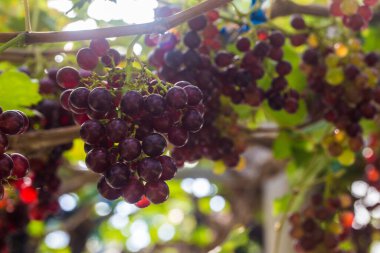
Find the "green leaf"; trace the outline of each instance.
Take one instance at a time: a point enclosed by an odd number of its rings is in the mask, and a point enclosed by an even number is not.
[[[305,74],[301,71],[299,71],[299,69],[301,58],[299,54],[294,47],[291,46],[290,43],[286,43],[283,48],[284,52],[284,59],[286,59],[292,65],[292,69],[291,73],[285,78],[288,80],[289,86],[290,87],[298,91],[302,91],[306,86],[307,82]]]
[[[276,159],[284,159],[290,157],[292,154],[291,148],[292,144],[292,141],[288,134],[289,133],[283,132],[282,131],[276,139],[273,146],[273,154]]]
[[[378,49],[378,39],[380,36],[380,31],[377,26],[372,26],[370,27],[364,31],[363,32],[364,43],[363,44],[363,49],[368,52],[369,51],[377,51]]]
[[[233,108],[235,112],[240,116],[238,117],[242,119],[246,119],[248,118],[253,114],[252,107],[248,105],[244,104],[241,104],[237,105],[233,104]]]
[[[24,112],[29,115],[33,114],[31,110],[26,108],[34,104],[35,104],[41,100],[41,96],[38,92],[38,84],[31,81],[31,79],[25,74],[21,72],[14,70],[10,70],[5,72],[0,75],[0,98],[1,96],[0,106],[5,110],[19,110]]]
[[[302,100],[300,100],[299,105],[299,107],[296,113],[290,114],[283,110],[279,111],[275,111],[270,108],[267,102],[263,103],[263,107],[267,116],[271,119],[277,122],[280,126],[289,127],[298,125],[302,123],[306,120],[307,115],[308,115],[305,102]]]
[[[283,213],[287,212],[288,208],[288,206],[290,203],[291,198],[291,194],[287,194],[274,200],[273,207],[273,215],[277,216],[278,215],[281,213]]]

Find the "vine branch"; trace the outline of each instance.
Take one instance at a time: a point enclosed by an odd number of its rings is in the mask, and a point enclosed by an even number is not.
[[[164,32],[203,13],[222,6],[232,1],[233,0],[207,0],[186,10],[180,12],[168,17],[149,23],[129,25],[95,29],[88,30],[72,31],[48,32],[31,32],[26,34],[25,41],[25,45],[40,43],[49,43],[73,41],[88,40],[113,37],[118,37],[134,35],[139,35]],[[17,32],[14,32],[12,33],[0,33],[0,43],[3,43],[15,38],[21,33]]]

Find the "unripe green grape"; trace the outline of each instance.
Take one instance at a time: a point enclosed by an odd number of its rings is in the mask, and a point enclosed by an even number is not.
[[[353,152],[349,149],[345,149],[341,155],[338,158],[339,163],[344,166],[348,166],[352,165],[355,161],[355,153]]]
[[[334,86],[339,85],[344,81],[344,72],[342,68],[338,67],[334,68],[329,68],[327,71],[326,76],[326,80],[329,84]]]
[[[334,54],[330,54],[325,58],[325,62],[328,68],[332,68],[336,67],[339,63],[339,59],[340,60],[338,56]]]

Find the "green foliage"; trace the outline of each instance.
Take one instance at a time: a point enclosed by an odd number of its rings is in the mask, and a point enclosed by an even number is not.
[[[20,110],[30,115],[32,114],[32,111],[29,109],[31,105],[38,103],[42,98],[38,92],[38,83],[34,82],[25,74],[21,72],[14,69],[10,69],[0,74],[0,95],[1,99],[0,106],[5,110]]]

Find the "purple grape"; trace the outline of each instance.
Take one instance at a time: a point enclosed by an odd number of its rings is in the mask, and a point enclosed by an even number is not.
[[[18,179],[25,177],[28,172],[30,168],[29,161],[26,157],[21,154],[17,153],[12,153],[10,156],[12,160],[14,165],[11,175],[17,178]]]
[[[236,48],[241,52],[245,52],[249,51],[250,47],[251,47],[251,43],[249,39],[245,37],[239,37],[236,43]]]
[[[19,111],[13,110],[3,112],[0,116],[0,131],[4,133],[10,135],[20,134],[24,129],[25,125],[25,120],[23,116]]]
[[[193,31],[190,31],[186,33],[184,37],[184,43],[188,48],[193,49],[198,48],[200,46],[201,42],[201,40],[197,32]]]
[[[190,68],[194,68],[199,66],[201,62],[201,58],[199,54],[195,50],[191,49],[190,49],[186,51],[183,56],[183,61],[186,67]]]
[[[152,125],[154,129],[155,130],[161,133],[167,133],[172,125],[173,123],[173,121],[170,116],[169,113],[164,113],[164,114],[158,117],[154,117],[152,120]]]
[[[219,67],[225,67],[231,64],[233,60],[234,56],[232,53],[225,51],[218,51],[215,57],[215,64]]]
[[[167,200],[169,196],[169,188],[165,182],[163,181],[156,181],[154,182],[148,182],[145,186],[145,191],[146,196],[152,203],[157,204],[161,203]]]
[[[147,112],[154,116],[160,116],[165,110],[165,101],[163,97],[161,95],[157,94],[152,94],[147,96],[144,102],[144,107]]]
[[[7,154],[0,154],[0,180],[5,179],[11,175],[12,170],[14,166],[14,164],[12,158]]]
[[[98,57],[95,51],[90,48],[81,48],[78,52],[76,57],[78,65],[83,69],[86,70],[94,70],[96,67],[98,63]]]
[[[104,173],[108,167],[110,163],[109,160],[109,155],[106,149],[104,148],[96,148],[92,149],[87,153],[85,161],[88,168],[94,172],[97,173]]]
[[[121,189],[115,189],[108,185],[108,184],[106,181],[104,175],[98,182],[97,187],[98,191],[102,197],[103,197],[108,200],[114,200],[118,199],[121,195],[122,192]]]
[[[123,120],[119,119],[112,119],[106,126],[106,133],[109,140],[115,143],[117,143],[121,141],[121,140],[125,138],[128,132],[128,127],[127,123]]]
[[[186,107],[188,101],[188,97],[187,94],[184,89],[178,86],[173,86],[175,87],[170,88],[167,93],[165,97],[166,103],[170,106],[176,109],[182,109]]]
[[[81,125],[80,134],[81,138],[87,143],[91,145],[95,145],[97,144],[103,140],[105,136],[105,129],[104,127],[99,121],[95,120],[88,120]]]
[[[268,56],[269,52],[271,47],[270,46],[267,42],[263,41],[259,41],[254,47],[252,52],[254,56],[258,57],[259,58],[263,58],[267,56]]]
[[[110,92],[106,89],[105,88],[97,87],[89,93],[88,98],[88,103],[90,108],[96,112],[97,112],[105,114],[111,111],[114,107],[113,101],[113,97]]]
[[[160,162],[163,169],[160,179],[161,180],[168,180],[172,179],[175,175],[177,171],[177,168],[172,158],[164,155],[164,156],[157,157]]]
[[[131,174],[128,166],[122,163],[115,163],[110,167],[106,170],[105,177],[107,182],[111,187],[116,188],[121,188],[127,185],[130,175]]]
[[[196,110],[190,109],[184,115],[182,119],[182,124],[185,129],[191,132],[195,132],[199,131],[202,127],[204,122],[203,119],[202,115]]]
[[[95,39],[90,42],[90,48],[95,52],[97,56],[101,57],[107,54],[108,49],[109,51],[110,46],[107,40],[103,38],[99,39]]]
[[[153,157],[155,157],[161,155],[165,150],[167,144],[165,139],[162,135],[155,133],[154,133],[145,137],[142,142],[142,149],[146,155]]]
[[[291,64],[288,62],[284,61],[280,61],[276,66],[276,71],[280,76],[284,76],[289,74],[291,72],[292,68]]]
[[[132,204],[138,202],[145,193],[145,189],[144,184],[137,179],[133,177],[130,177],[126,185],[122,190],[122,195],[125,201]]]
[[[141,152],[141,146],[140,141],[135,138],[126,138],[119,143],[119,150],[121,157],[128,161],[132,161],[140,156]]]
[[[189,136],[189,134],[187,130],[181,127],[175,126],[174,126],[169,130],[168,134],[168,138],[170,142],[174,145],[178,147],[182,147],[183,146],[187,143]]]
[[[268,38],[269,38],[270,44],[274,47],[282,47],[284,45],[285,41],[285,36],[279,31],[275,31],[270,34]]]
[[[68,99],[71,106],[77,109],[86,109],[88,106],[88,102],[87,100],[90,92],[89,89],[88,89],[84,87],[80,87],[71,91],[71,92]]]
[[[57,90],[58,86],[57,86],[56,82],[49,78],[44,78],[39,81],[39,93],[42,94],[54,94]]]
[[[58,85],[66,89],[70,89],[74,88],[78,86],[80,81],[80,76],[78,71],[74,68],[67,66],[58,70],[56,78]]]
[[[146,182],[155,181],[159,179],[163,171],[162,165],[161,164],[157,159],[149,157],[148,157],[141,160],[138,165],[138,173],[141,178]]]
[[[121,105],[121,111],[127,115],[134,115],[138,114],[143,107],[144,103],[143,97],[142,96],[139,92],[135,91],[129,91],[122,97],[120,107]]]
[[[68,111],[70,111],[69,101],[69,97],[71,93],[74,90],[70,89],[66,89],[68,90],[63,91],[60,96],[60,103],[62,107],[63,108]]]
[[[291,25],[294,29],[299,30],[307,29],[306,28],[306,24],[303,18],[301,17],[303,16],[297,15],[293,15],[291,19]]]
[[[200,15],[188,21],[188,25],[190,29],[194,31],[198,31],[202,30],[206,27],[207,23],[207,19],[205,15]]]
[[[188,100],[187,101],[188,105],[191,106],[196,106],[201,103],[203,98],[203,94],[201,90],[196,86],[190,84],[190,85],[185,86],[184,89],[187,95]]]
[[[108,50],[106,55],[103,55],[101,58],[101,62],[102,62],[104,66],[111,68],[111,67],[115,67],[119,64],[121,60],[121,56],[119,52],[116,50],[111,48],[111,49]]]
[[[182,65],[184,58],[184,57],[181,51],[177,50],[172,50],[174,51],[170,51],[165,54],[164,59],[166,65],[171,68],[176,69],[180,68],[181,64]]]

